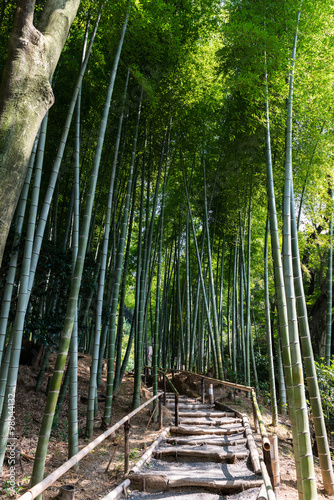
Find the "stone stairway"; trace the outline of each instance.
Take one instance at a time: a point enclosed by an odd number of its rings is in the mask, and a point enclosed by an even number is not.
[[[161,442],[155,450],[151,459],[138,473],[128,475],[131,482],[131,489],[128,498],[135,499],[148,498],[146,499],[178,498],[188,500],[196,500],[241,499],[256,500],[259,496],[260,488],[263,482],[260,472],[253,470],[247,445],[246,429],[241,415],[234,412],[216,409],[214,405],[203,404],[198,400],[184,396],[180,396],[179,403],[179,425],[171,427],[169,436]],[[174,394],[168,394],[166,405],[170,412],[174,414]]]

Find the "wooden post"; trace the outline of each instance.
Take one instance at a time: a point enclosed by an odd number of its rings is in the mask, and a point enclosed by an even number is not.
[[[214,404],[214,399],[213,384],[209,384],[209,404]]]
[[[253,399],[252,397],[252,409],[253,413],[254,427],[254,432],[257,433],[258,431],[258,424],[257,415]]]
[[[206,403],[205,402],[205,380],[206,379],[202,378],[202,404]]]
[[[175,426],[178,427],[179,425],[179,394],[177,393],[175,393]]]
[[[130,421],[126,421],[124,424],[124,452],[125,458],[124,473],[127,474],[128,474],[129,470],[129,439],[130,430],[131,424],[130,426]]]
[[[158,412],[159,410],[159,429],[160,431],[163,427],[163,418],[162,401],[162,396],[160,396],[158,400],[159,407]]]
[[[272,467],[270,452],[270,450],[266,450],[263,446],[263,457],[268,473],[274,492],[275,490],[274,481]]]
[[[164,406],[166,406],[166,394],[167,390],[166,385],[166,376],[164,372],[163,374],[163,383],[164,399]]]
[[[75,491],[75,487],[72,485],[62,485],[60,488],[59,494],[57,498],[60,500],[72,500],[74,499]]]
[[[272,485],[274,489],[280,484],[280,470],[279,461],[278,444],[278,440],[277,435],[272,435],[268,437],[271,445],[270,449],[271,465],[272,467],[273,481]]]

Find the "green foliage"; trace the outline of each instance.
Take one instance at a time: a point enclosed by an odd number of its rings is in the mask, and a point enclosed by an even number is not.
[[[329,366],[325,365],[323,360],[316,362],[317,374],[319,385],[321,400],[327,428],[331,435],[334,436],[334,357],[332,357],[331,362]]]
[[[20,494],[21,491],[25,488],[15,484],[14,486],[13,486],[10,481],[4,481],[2,487],[0,491],[2,491],[5,495],[10,497],[15,495]]]

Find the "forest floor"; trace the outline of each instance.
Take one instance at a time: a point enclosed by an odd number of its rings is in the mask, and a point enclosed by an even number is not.
[[[17,448],[21,450],[23,470],[16,468],[16,494],[11,493],[9,482],[9,468],[5,464],[0,481],[0,497],[16,499],[28,489],[36,447],[46,399],[47,374],[45,374],[40,393],[35,392],[36,381],[39,369],[28,366],[20,366],[18,385],[15,404],[15,436],[17,440]],[[109,437],[80,461],[78,472],[70,470],[43,494],[44,500],[53,498],[58,494],[60,485],[70,484],[75,486],[75,500],[97,500],[102,498],[116,485],[123,481],[124,457],[122,427],[115,437]],[[262,405],[264,421],[269,432],[277,433],[279,442],[281,483],[277,491],[277,500],[293,500],[298,499],[292,445],[292,438],[288,418],[281,415],[279,419],[281,423],[276,428],[270,427],[271,417],[269,409]],[[136,463],[145,450],[159,435],[158,425],[152,421],[146,430],[150,417],[150,411],[146,408],[131,420],[130,443],[130,468]],[[52,434],[47,455],[45,475],[52,472],[67,460],[67,401],[65,400],[58,423]],[[78,384],[81,400],[79,404],[79,449],[89,444],[84,435],[87,407],[85,400],[88,393],[91,357],[86,355],[80,355],[79,363]],[[112,414],[113,425],[132,410],[133,378],[129,372],[124,378],[118,394],[114,400]],[[214,389],[216,399],[248,415],[251,425],[253,424],[251,401],[239,391],[235,399],[231,393],[216,385]],[[179,374],[174,381],[176,387],[182,393],[186,393],[190,396],[200,396],[201,383],[196,377]],[[319,465],[319,460],[315,458],[318,493],[318,500],[329,498],[324,492]],[[95,420],[93,439],[103,432],[101,426],[104,404],[100,401],[98,414]],[[142,403],[146,401],[152,396],[144,385],[141,392]],[[164,425],[167,426],[172,420],[171,414],[164,408]],[[106,380],[105,372],[102,380],[103,384],[98,393],[104,394]],[[261,437],[258,433],[255,438],[260,448]],[[106,468],[113,454],[114,458],[107,473]],[[51,367],[54,359],[51,359]]]

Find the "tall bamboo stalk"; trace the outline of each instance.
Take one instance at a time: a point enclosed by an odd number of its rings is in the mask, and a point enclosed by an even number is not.
[[[204,202],[205,224],[207,241],[208,251],[209,284],[211,295],[211,301],[213,312],[213,330],[214,334],[216,351],[218,368],[218,377],[220,380],[224,380],[223,362],[221,349],[220,342],[220,338],[218,321],[218,317],[217,304],[214,283],[212,264],[212,257],[211,248],[209,227],[208,218],[207,199],[206,186],[206,181],[205,162],[203,159],[203,167],[204,189]]]
[[[302,365],[298,329],[298,325],[292,263],[291,232],[291,195],[293,183],[292,178],[292,125],[293,103],[294,75],[298,30],[300,15],[300,10],[297,17],[297,25],[293,45],[291,66],[289,80],[289,90],[287,108],[286,140],[285,159],[285,176],[283,206],[283,266],[285,290],[287,305],[290,346],[290,350],[292,369],[292,379],[296,420],[302,485],[303,498],[312,500],[317,498],[316,481],[313,460],[311,437],[310,435]]]
[[[296,304],[300,338],[308,389],[317,444],[321,469],[325,490],[330,494],[334,494],[334,477],[331,457],[322,407],[312,346],[308,320],[308,316],[303,284],[298,245],[298,237],[296,220],[294,210],[294,198],[292,189],[291,194],[291,234],[294,282],[296,294]]]
[[[97,385],[97,376],[99,356],[102,316],[103,299],[105,287],[105,282],[110,230],[110,225],[113,201],[115,176],[123,121],[125,101],[126,97],[129,79],[129,70],[127,73],[123,98],[123,103],[120,117],[113,162],[111,171],[105,219],[104,232],[101,255],[101,265],[99,277],[96,312],[95,325],[94,343],[90,376],[90,381],[88,398],[87,411],[86,435],[89,439],[93,433],[94,415],[94,403],[96,399]]]
[[[269,228],[269,219],[267,216],[265,235],[264,260],[264,285],[265,307],[266,325],[267,337],[266,335],[267,343],[268,360],[269,370],[270,394],[271,409],[272,415],[272,425],[276,426],[278,423],[278,412],[276,394],[275,379],[274,364],[272,342],[272,337],[270,315],[269,283],[268,264],[268,250]]]
[[[42,173],[48,117],[48,112],[42,122],[40,133],[39,142],[37,150],[36,163],[28,222],[23,258],[21,268],[20,285],[15,318],[13,326],[12,336],[12,346],[6,388],[0,423],[0,469],[2,466],[6,449],[9,430],[10,405],[11,398],[15,398],[18,371],[26,312],[29,281],[29,276],[31,263],[33,242],[35,231]]]
[[[185,190],[192,229],[195,247],[198,265],[200,279],[203,298],[207,321],[208,323],[209,335],[212,342],[213,356],[214,365],[216,373],[220,373],[219,368],[217,350],[218,352],[218,346],[216,346],[215,339],[212,326],[211,321],[209,306],[209,301],[207,297],[207,293],[206,288],[204,281],[202,269],[202,263],[200,257],[197,241],[197,238],[193,219],[191,209],[186,180],[184,172],[183,173]]]
[[[108,355],[108,370],[106,396],[104,415],[104,420],[107,425],[110,423],[111,415],[111,407],[113,392],[114,364],[115,339],[116,317],[119,295],[121,276],[123,266],[125,243],[128,226],[130,202],[133,187],[132,189],[135,160],[136,156],[138,135],[141,112],[143,94],[143,90],[142,88],[138,108],[134,135],[132,149],[125,203],[122,220],[121,231],[117,250],[114,283],[112,307],[110,323],[110,331]]]
[[[39,138],[39,133],[36,138],[29,162],[25,181],[22,190],[16,213],[15,230],[15,235],[12,247],[11,257],[4,290],[2,300],[0,316],[0,366],[5,345],[9,313],[12,299],[13,289],[15,281],[19,251],[19,246],[28,197],[29,190],[37,149]],[[5,379],[2,383],[6,383]]]
[[[329,229],[329,243],[328,266],[328,302],[326,316],[326,331],[324,351],[325,353],[325,362],[327,366],[329,366],[331,357],[332,323],[333,294],[333,209],[334,191],[332,187],[330,188],[331,200],[331,211]]]
[[[91,174],[85,209],[80,236],[80,240],[75,268],[71,281],[71,286],[69,299],[67,304],[65,320],[62,331],[54,370],[45,410],[42,422],[35,458],[31,481],[32,487],[42,480],[53,418],[59,392],[61,381],[68,352],[76,313],[79,293],[83,271],[91,220],[97,180],[101,159],[102,150],[105,136],[112,95],[123,41],[128,21],[130,4],[125,17],[125,18],[115,58],[104,107]]]
[[[277,308],[279,321],[279,333],[282,351],[283,367],[285,375],[286,387],[288,395],[289,412],[293,437],[294,454],[296,467],[298,492],[300,499],[303,494],[300,463],[297,431],[292,375],[290,345],[287,308],[281,254],[277,217],[272,164],[271,147],[268,88],[266,56],[265,52],[265,81],[266,103],[266,131],[265,135],[266,155],[267,189],[269,214],[272,255],[274,270],[274,276]]]

